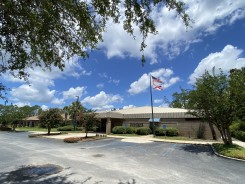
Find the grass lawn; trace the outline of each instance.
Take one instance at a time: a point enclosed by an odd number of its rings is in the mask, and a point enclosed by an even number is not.
[[[34,131],[47,132],[48,131],[47,128],[32,127],[20,127],[16,128],[16,131]],[[51,131],[53,132],[57,132],[57,129],[56,128],[52,128]]]
[[[245,160],[245,148],[242,147],[234,144],[232,145],[226,145],[219,143],[214,143],[213,146],[215,148],[216,152],[222,155],[234,158],[242,159]]]
[[[46,132],[48,131],[47,128],[32,127],[19,127],[15,129],[17,130],[15,131],[33,131],[42,132]],[[85,131],[79,131],[81,130],[77,131],[57,131],[57,128],[53,128],[52,127],[51,132],[60,132],[75,133],[80,133]]]
[[[191,141],[207,141],[207,140],[200,139],[194,138],[185,137],[181,136],[157,136],[154,138],[160,139],[175,140]],[[212,141],[213,140],[208,140],[208,141]]]

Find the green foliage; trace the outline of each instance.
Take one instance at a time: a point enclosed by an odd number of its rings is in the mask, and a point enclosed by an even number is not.
[[[245,133],[245,122],[243,121],[241,121],[237,120],[239,121],[234,121],[230,127],[229,126],[230,130],[231,133],[233,137],[235,135],[233,134],[237,131],[244,131]]]
[[[18,122],[27,117],[34,115],[33,113],[37,111],[37,110],[41,108],[38,106],[32,106],[34,107],[27,106],[19,107],[15,105],[0,105],[0,124],[5,125],[11,125],[13,126],[13,130],[15,130],[16,125],[17,127]]]
[[[190,22],[190,18],[185,12],[185,4],[176,0],[166,1],[128,1],[114,0],[110,1],[106,0],[86,1],[61,0],[57,1],[43,0],[21,1],[1,0],[0,7],[0,12],[1,16],[0,23],[1,27],[0,38],[0,43],[1,57],[5,57],[0,67],[0,73],[4,73],[9,70],[14,75],[19,78],[28,77],[27,68],[30,67],[40,66],[44,69],[50,69],[52,65],[62,70],[65,66],[64,61],[75,55],[80,56],[86,60],[91,50],[96,49],[98,44],[102,39],[103,32],[105,31],[107,22],[111,19],[114,23],[118,23],[122,16],[126,18],[123,21],[123,27],[126,32],[134,37],[134,26],[138,27],[142,35],[142,41],[140,50],[143,51],[146,46],[145,41],[149,33],[153,34],[157,33],[154,22],[150,15],[155,6],[165,5],[170,10],[175,10],[183,20],[185,26],[189,26]],[[121,16],[121,10],[124,10]],[[17,74],[13,72],[17,70]]]
[[[50,135],[51,128],[54,128],[59,126],[63,120],[63,118],[62,118],[60,110],[56,108],[52,108],[54,109],[50,109],[46,111],[44,111],[39,115],[39,119],[41,124],[48,129],[48,135]]]
[[[205,133],[206,127],[204,123],[200,123],[197,131],[197,138],[200,139],[204,139],[205,137]]]
[[[173,99],[169,106],[173,108],[183,108],[188,109],[188,101],[189,95],[188,97],[190,90],[182,89],[181,87],[181,91],[180,93],[176,92],[172,94],[172,97]]]
[[[179,130],[176,128],[172,127],[168,127],[165,129],[161,128],[157,128],[155,132],[155,135],[158,136],[165,136],[166,133],[166,136],[178,136],[179,134]]]
[[[176,128],[172,127],[168,127],[167,129],[166,127],[166,135],[169,136],[178,136],[179,134],[179,130]]]
[[[136,134],[138,128],[134,127],[126,127],[126,134]]]
[[[245,67],[244,67],[240,69],[232,69],[230,72],[229,80],[230,88],[231,100],[233,105],[234,111],[232,112],[235,117],[240,120],[245,122],[245,83]]]
[[[156,128],[155,133],[156,136],[165,136],[166,132],[166,129],[160,128]]]
[[[66,125],[68,126],[65,126],[57,128],[57,131],[71,131],[75,128],[74,127],[70,125]]]
[[[149,135],[151,133],[151,129],[147,127],[140,127],[138,128],[136,133],[139,135]]]
[[[97,130],[97,126],[100,121],[99,120],[96,116],[96,113],[92,111],[87,110],[87,112],[80,112],[78,118],[79,118],[79,122],[84,129],[86,134],[86,138],[87,136],[88,131],[92,131],[96,132]]]
[[[233,134],[235,138],[236,138],[244,142],[245,142],[245,131],[235,131]]]
[[[115,126],[114,128],[113,126],[112,133],[117,134],[126,134],[127,131],[125,130],[128,129],[124,126]]]
[[[213,69],[213,73],[205,72],[201,77],[197,79],[195,83],[194,88],[189,94],[189,99],[188,104],[191,109],[193,109],[189,112],[193,115],[204,119],[204,120],[213,124],[217,127],[221,134],[223,140],[225,144],[232,144],[231,137],[229,133],[229,127],[234,119],[235,118],[234,113],[234,107],[231,99],[229,87],[229,78],[221,70],[219,74],[215,74],[215,69]]]

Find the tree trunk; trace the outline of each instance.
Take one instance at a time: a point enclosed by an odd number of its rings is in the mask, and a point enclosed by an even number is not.
[[[225,145],[232,145],[232,141],[230,131],[229,133],[229,128],[227,128],[223,126],[222,125],[221,130],[222,139]]]
[[[48,135],[50,135],[51,129],[51,127],[48,127]]]
[[[209,122],[209,126],[212,134],[213,140],[217,140],[216,132],[215,132],[213,124]]]
[[[232,140],[231,135],[229,130],[229,126],[227,129],[226,127],[226,130],[228,141],[229,144],[232,145]]]

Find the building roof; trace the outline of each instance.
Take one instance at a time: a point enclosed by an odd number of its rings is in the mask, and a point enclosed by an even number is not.
[[[140,107],[128,108],[115,111],[112,112],[115,112],[123,114],[139,114],[152,113],[152,111],[151,106],[143,106],[145,107]],[[184,112],[184,113],[188,112],[188,110],[179,108],[175,108],[161,107],[153,107],[154,114],[155,113],[175,113]]]
[[[37,116],[32,116],[30,117],[25,118],[22,120],[29,121],[39,121],[39,117]],[[65,114],[61,114],[61,115],[63,119],[64,121],[65,119]],[[67,120],[71,120],[71,118],[69,114],[67,117]]]
[[[22,120],[31,121],[39,121],[39,120],[38,116],[32,116],[30,117],[25,118]]]
[[[109,118],[107,117],[124,119],[129,118],[151,118],[152,114],[152,111],[151,106],[146,106],[142,107],[137,107],[124,109],[106,112],[98,112],[98,117],[101,118]],[[153,109],[154,117],[157,118],[197,118],[189,114],[187,109],[176,108],[160,107],[154,107]]]

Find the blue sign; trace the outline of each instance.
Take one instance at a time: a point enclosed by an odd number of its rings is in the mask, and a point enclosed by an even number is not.
[[[164,124],[162,125],[164,130],[165,129],[167,128],[167,125]]]

